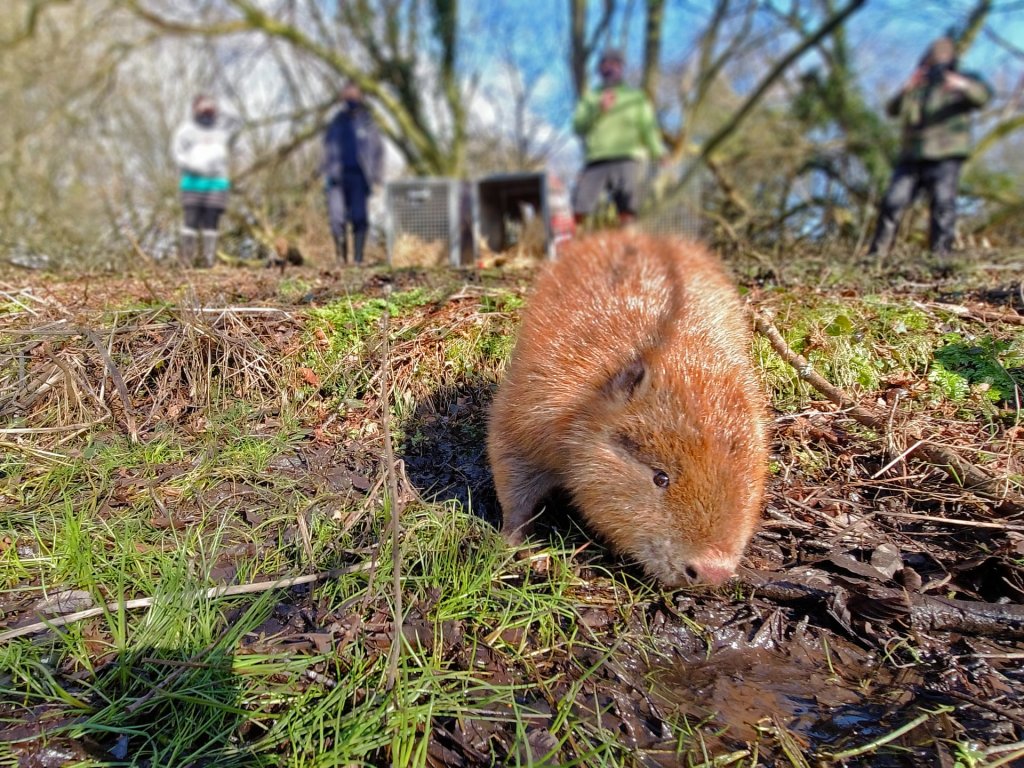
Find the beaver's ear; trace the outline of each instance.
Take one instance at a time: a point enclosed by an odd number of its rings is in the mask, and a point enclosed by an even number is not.
[[[647,367],[643,358],[638,356],[617,372],[605,383],[604,392],[611,399],[624,403],[629,402],[644,383],[647,377]]]

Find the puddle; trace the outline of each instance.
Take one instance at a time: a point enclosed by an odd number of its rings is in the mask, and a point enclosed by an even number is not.
[[[717,737],[722,748],[742,748],[745,742],[757,742],[762,729],[780,725],[804,741],[804,746],[814,748],[829,747],[867,741],[893,728],[886,717],[913,699],[912,690],[923,681],[915,675],[847,661],[830,665],[823,646],[815,647],[809,642],[793,642],[788,649],[768,649],[759,647],[729,648],[714,652],[707,659],[682,659],[673,666],[652,667],[648,676],[652,695],[669,710],[693,724],[705,723],[704,732],[720,732]],[[830,646],[840,641],[830,637]],[[860,657],[862,651],[850,648]],[[828,651],[835,657],[835,646]]]

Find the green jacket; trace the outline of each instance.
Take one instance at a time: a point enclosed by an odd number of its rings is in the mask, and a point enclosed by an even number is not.
[[[602,112],[600,108],[601,90],[591,91],[583,95],[576,108],[573,120],[573,129],[584,141],[587,162],[602,160],[629,158],[642,159],[646,157],[659,158],[665,151],[653,108],[643,91],[624,85],[618,85],[614,89],[616,95],[615,102],[609,110]]]
[[[950,90],[940,85],[924,84],[908,91],[900,91],[886,103],[886,111],[890,116],[899,118],[902,129],[900,160],[935,160],[967,157],[970,152],[970,120],[969,113],[984,106],[992,96],[991,89],[979,76],[968,73],[959,73],[971,82],[965,90]]]

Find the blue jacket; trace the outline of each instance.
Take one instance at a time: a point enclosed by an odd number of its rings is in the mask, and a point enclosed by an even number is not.
[[[328,182],[335,184],[340,183],[343,175],[343,151],[342,142],[345,133],[342,128],[342,120],[352,119],[357,146],[356,150],[360,169],[371,186],[381,183],[383,172],[383,145],[380,133],[368,110],[364,108],[352,110],[345,108],[336,114],[329,124],[324,136],[324,161],[322,170]]]

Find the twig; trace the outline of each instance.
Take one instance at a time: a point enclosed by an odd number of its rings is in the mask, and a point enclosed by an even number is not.
[[[123,233],[137,255],[142,257],[143,260],[147,261],[154,266],[159,265],[155,258],[143,249],[134,234],[128,231]],[[155,294],[148,284],[144,279],[143,281],[150,293],[155,299]]]
[[[967,658],[992,659],[1003,660],[1024,660],[1024,653],[1019,653],[1012,652],[1008,653],[977,653],[963,654],[962,657]]]
[[[4,291],[0,290],[0,296],[11,303],[16,305],[25,311],[36,317],[40,314],[17,299],[11,294]]]
[[[905,458],[921,445],[923,441],[919,440],[910,447],[902,452],[876,472],[870,476],[870,480],[875,480]]]
[[[999,604],[948,598],[875,585],[870,586],[871,601],[887,600],[893,605],[906,606],[906,616],[915,628],[931,631],[952,631],[1004,639],[1018,639],[1024,637],[1024,607],[1016,604]],[[810,583],[802,576],[791,572],[773,573],[741,569],[741,579],[753,587],[758,595],[776,602],[815,601],[823,605],[834,599],[836,589],[842,589],[834,584]]]
[[[920,440],[906,455],[921,459],[937,466],[961,486],[989,499],[1003,504],[1013,510],[1024,510],[1024,497],[1010,491],[1007,483],[991,476],[945,447]],[[833,385],[815,371],[807,359],[792,350],[777,329],[758,312],[751,310],[755,328],[766,338],[777,353],[796,370],[799,376],[858,422],[883,434],[888,434],[886,420],[873,410],[862,407],[843,391]]]
[[[5,440],[0,440],[0,449],[13,451],[35,456],[38,458],[52,460],[63,463],[66,466],[71,466],[68,462],[70,458],[66,455],[57,453]]]
[[[863,207],[864,213],[862,224],[857,241],[853,250],[854,254],[860,253],[862,246],[866,240],[869,227],[872,222],[871,218],[867,213],[875,205],[875,198],[877,193],[875,187],[871,185],[868,197]]]
[[[979,308],[971,308],[966,306],[936,302],[926,305],[962,317],[979,320],[999,322],[1018,325],[1024,325],[1024,315],[996,311]],[[922,306],[917,301],[915,305]]]
[[[986,763],[986,768],[1002,768],[1002,766],[1020,766],[1018,761],[1024,758],[1024,748],[1018,748],[1019,742],[1013,746],[1016,750],[999,758]],[[991,746],[986,751],[986,756],[991,757],[1004,750],[1001,747],[994,752]]]
[[[102,423],[106,421],[106,417],[86,423],[71,424],[58,427],[16,428],[0,428],[0,435],[37,434],[45,434],[60,433],[85,430]]]
[[[306,678],[321,685],[329,689],[333,689],[337,687],[337,683],[334,679],[327,676],[312,669],[307,669],[302,673]]]
[[[120,373],[99,337],[92,330],[83,328],[82,332],[95,347],[103,359],[112,380],[122,401],[125,412],[125,418],[129,432],[130,439],[133,444],[138,442],[138,429],[128,390]]]
[[[899,518],[927,522],[933,522],[957,526],[1024,532],[1024,525],[1016,525],[1008,523],[1000,523],[960,519],[890,511],[880,512],[879,516]]]
[[[315,554],[313,548],[312,538],[307,520],[306,515],[311,505],[307,505],[306,509],[296,509],[296,518],[305,556],[308,564],[312,565],[315,561]]]
[[[155,685],[146,693],[125,707],[126,714],[132,714],[142,707],[160,691],[170,685],[189,669],[204,666],[196,663],[199,658],[214,648],[222,640],[223,634],[205,648],[195,654],[187,661],[183,662],[166,677]],[[158,663],[164,660],[150,659],[143,660]]]
[[[393,625],[394,629],[388,664],[387,685],[388,690],[393,690],[396,685],[404,622],[402,597],[400,543],[400,525],[401,505],[398,496],[396,465],[390,430],[390,342],[389,338],[390,312],[385,301],[385,309],[382,321],[383,334],[380,378],[381,386],[382,427],[385,452],[385,459],[390,498],[394,612]],[[390,292],[388,285],[385,289],[386,295]]]
[[[907,733],[922,724],[935,715],[952,713],[956,709],[951,706],[942,706],[934,711],[927,711],[895,730],[859,747],[832,754],[827,757],[832,761],[839,761],[855,757],[873,751]]]
[[[1007,708],[999,705],[992,701],[987,701],[981,698],[957,691],[949,690],[925,689],[931,694],[937,697],[951,697],[971,704],[977,707],[985,709],[998,715],[1014,723],[1020,728],[1024,729],[1024,719]]]
[[[227,315],[238,314],[282,314],[287,316],[291,314],[284,309],[272,307],[190,307],[189,311],[194,313]]]
[[[208,599],[257,593],[279,589],[286,589],[368,569],[376,562],[372,560],[351,566],[313,574],[272,581],[266,581],[247,584],[213,587],[198,593],[197,597]],[[155,604],[159,598],[147,597],[130,600],[110,602],[106,605],[77,612],[13,629],[0,634],[0,645],[13,639],[50,629],[54,629],[111,612],[149,607]]]

